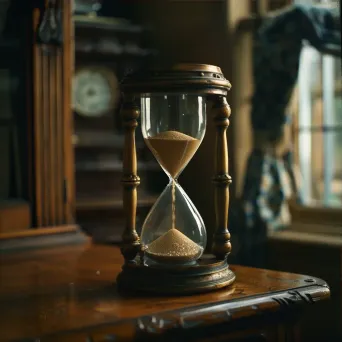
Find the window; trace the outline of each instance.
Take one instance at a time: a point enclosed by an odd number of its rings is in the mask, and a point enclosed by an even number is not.
[[[298,80],[298,103],[295,129],[297,162],[300,167],[302,178],[302,197],[304,205],[331,207],[342,207],[342,106],[341,59],[322,54],[310,46],[304,46],[301,55]]]
[[[341,59],[328,55],[323,54],[308,45],[304,45],[301,54],[296,95],[297,100],[294,125],[295,149],[296,161],[300,168],[302,183],[302,196],[303,204],[307,206],[338,208],[342,208],[342,96]],[[338,6],[338,1],[332,0],[296,0],[296,3],[312,4],[317,3],[330,6]]]
[[[308,45],[304,45],[301,54],[297,87],[294,93],[294,117],[293,134],[295,162],[299,167],[301,173],[302,199],[302,206],[292,201],[290,205],[293,224],[293,230],[315,233],[341,234],[342,220],[342,100],[342,59],[321,53]],[[332,0],[322,1],[308,0],[297,0],[296,3],[315,4],[319,3],[325,6],[338,6],[340,1]]]

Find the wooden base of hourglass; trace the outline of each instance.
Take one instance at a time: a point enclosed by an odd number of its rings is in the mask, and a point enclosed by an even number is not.
[[[119,292],[126,293],[145,293],[165,295],[189,295],[199,293],[207,292],[226,287],[233,283],[235,279],[235,274],[229,268],[226,260],[220,260],[215,259],[214,255],[210,255],[206,254],[200,259],[196,265],[171,267],[156,266],[146,266],[139,262],[127,263],[123,266],[122,270],[117,279],[117,284]]]

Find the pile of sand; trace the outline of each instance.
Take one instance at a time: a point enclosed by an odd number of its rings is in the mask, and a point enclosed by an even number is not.
[[[202,252],[202,248],[181,232],[178,230],[173,228],[158,238],[148,245],[146,252],[148,256],[159,261],[169,262],[176,261],[180,261],[189,262],[197,259]]]

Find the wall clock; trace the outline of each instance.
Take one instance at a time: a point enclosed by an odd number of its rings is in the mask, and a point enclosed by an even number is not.
[[[78,70],[76,72],[73,79],[73,108],[76,113],[82,116],[89,117],[100,117],[114,110],[119,100],[119,83],[117,77],[111,69],[103,67],[98,67],[85,67]]]

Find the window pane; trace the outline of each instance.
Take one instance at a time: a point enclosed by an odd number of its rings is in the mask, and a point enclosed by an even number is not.
[[[341,59],[323,55],[313,48],[308,46],[304,46],[301,55],[298,82],[298,109],[296,121],[297,121],[298,135],[297,146],[298,160],[302,176],[302,192],[304,204],[309,205],[332,206],[342,206],[341,197],[341,180],[342,152],[341,148],[342,112]]]
[[[301,132],[299,136],[305,135],[311,142],[303,152],[304,153],[311,150],[312,152],[308,158],[311,176],[310,186],[311,186],[310,192],[311,194],[310,198],[307,198],[307,205],[318,205],[323,206],[338,207],[342,206],[342,131],[334,132]],[[333,146],[333,150],[328,151],[325,153],[331,153],[332,157],[333,163],[329,165],[324,164],[325,155],[324,146],[324,142],[327,138],[332,140]],[[325,177],[327,173],[331,173],[331,180],[327,185]]]
[[[298,80],[298,111],[297,116],[298,127],[301,133],[298,140],[298,148],[299,164],[302,175],[302,182],[303,196],[305,204],[310,201],[313,195],[312,192],[312,169],[310,164],[312,155],[311,142],[312,137],[311,132],[312,126],[317,126],[321,127],[323,122],[322,100],[318,104],[314,95],[317,88],[317,85],[322,84],[321,69],[321,55],[317,50],[309,46],[304,46],[301,53],[300,60],[300,64]]]
[[[335,58],[334,61],[334,72],[335,84],[334,95],[335,101],[334,105],[335,107],[334,118],[335,124],[337,124],[342,125],[342,66],[341,59],[339,58]]]

